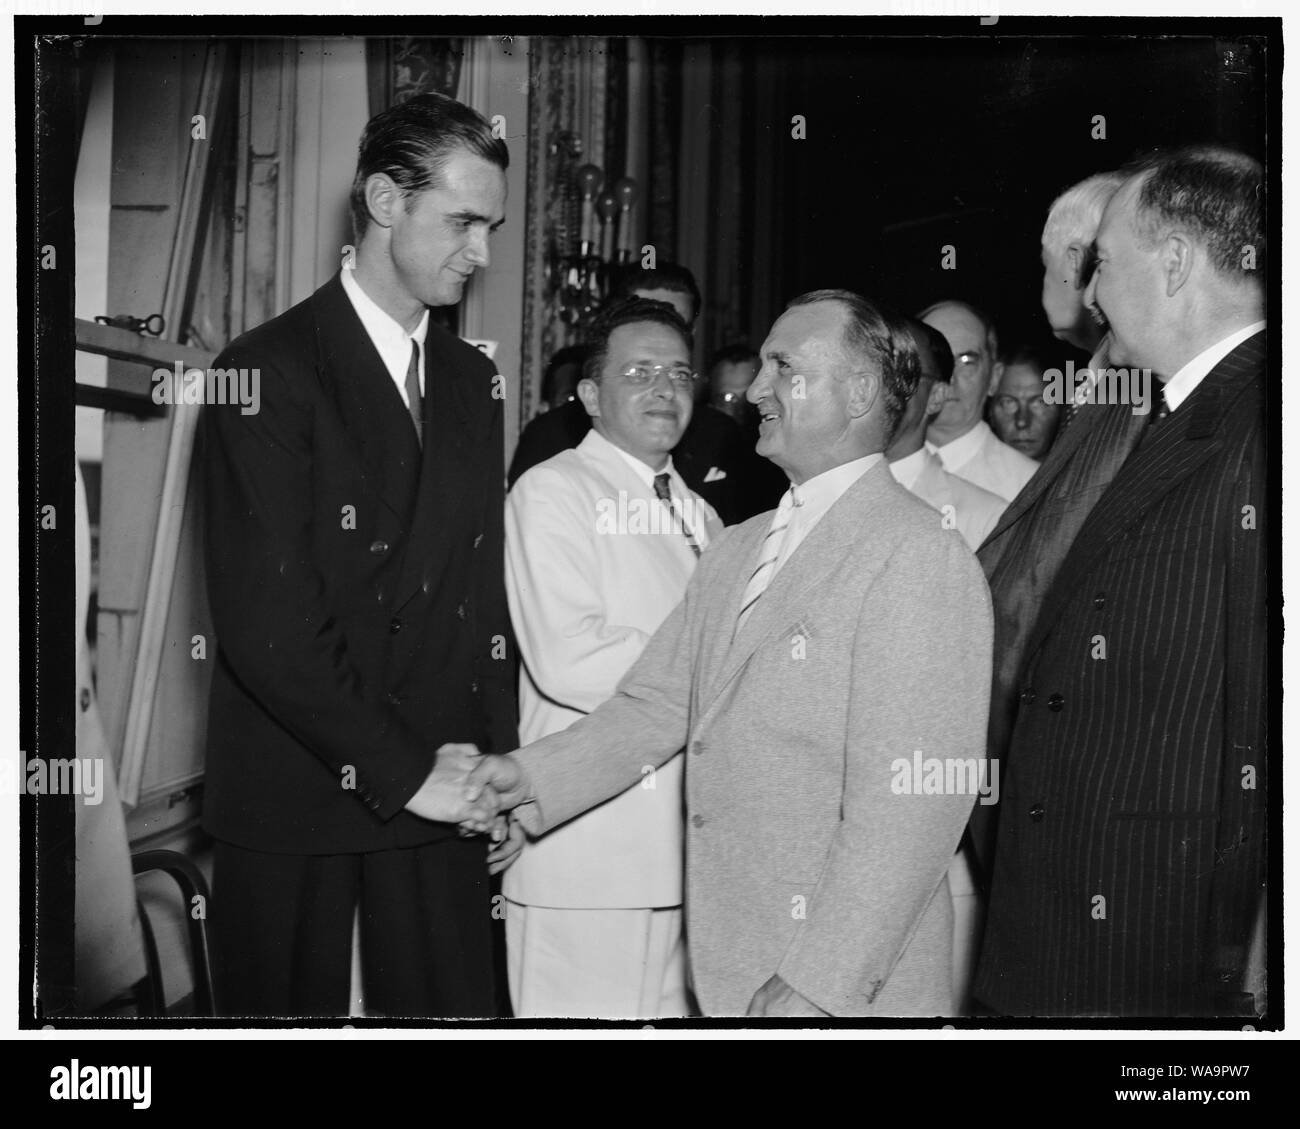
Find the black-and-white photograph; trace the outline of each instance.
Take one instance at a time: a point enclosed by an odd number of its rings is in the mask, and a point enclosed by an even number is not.
[[[410,17],[196,21],[64,16],[56,32],[18,19],[20,210],[37,256],[17,277],[38,332],[21,385],[25,670],[21,761],[24,975],[17,1025],[71,1029],[483,1024],[509,1031],[624,1026],[982,1026],[1280,1028],[1280,884],[1281,500],[1280,289],[1281,19],[1018,19],[943,8],[935,19],[547,20]]]

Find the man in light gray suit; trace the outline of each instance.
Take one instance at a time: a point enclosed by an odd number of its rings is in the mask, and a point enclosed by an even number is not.
[[[946,873],[981,782],[993,628],[987,588],[971,552],[937,513],[896,483],[882,455],[919,375],[903,323],[850,291],[820,291],[796,299],[774,325],[762,349],[762,369],[747,394],[762,418],[758,450],[786,471],[792,484],[776,510],[729,529],[704,553],[683,598],[608,701],[566,729],[509,756],[484,758],[469,782],[516,813],[530,834],[548,830],[629,787],[686,747],[686,922],[694,989],[704,1015],[809,1016],[950,1015],[952,1008],[952,916]]]

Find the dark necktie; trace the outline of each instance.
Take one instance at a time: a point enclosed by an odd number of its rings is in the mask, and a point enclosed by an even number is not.
[[[416,431],[417,442],[422,446],[422,429],[423,425],[422,402],[419,379],[419,371],[420,349],[417,341],[412,340],[412,353],[406,374],[405,387],[407,394],[410,414]]]
[[[1153,418],[1150,426],[1156,426],[1166,420],[1171,411],[1165,396],[1165,382],[1153,376],[1153,397],[1152,410]]]
[[[1171,413],[1164,395],[1164,383],[1153,376],[1153,386],[1151,398],[1151,403],[1146,426],[1143,430],[1138,446],[1146,446],[1166,422]]]
[[[669,484],[669,475],[666,471],[655,476],[654,481],[654,488],[656,496],[665,503],[670,513],[675,516]],[[697,558],[701,555],[701,550],[692,532],[683,517],[681,521],[683,533],[690,547]]]

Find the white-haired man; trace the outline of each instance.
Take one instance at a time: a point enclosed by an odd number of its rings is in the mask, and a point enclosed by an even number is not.
[[[1018,707],[1011,724],[985,939],[974,991],[996,1012],[1021,1015],[1256,1016],[1261,1005],[1249,958],[1265,874],[1269,614],[1266,527],[1277,488],[1266,454],[1266,403],[1277,393],[1268,371],[1265,325],[1263,169],[1240,153],[1205,146],[1158,156],[1136,167],[1108,204],[1096,237],[1099,264],[1087,294],[1108,318],[1113,361],[1153,372],[1162,382],[1165,411],[1136,414],[1138,435],[1066,550],[1024,646]],[[1073,430],[1086,431],[1070,466],[1114,460],[1110,418],[1085,409]],[[984,564],[1006,550],[990,540]]]

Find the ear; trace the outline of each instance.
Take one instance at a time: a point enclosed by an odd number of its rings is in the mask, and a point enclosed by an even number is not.
[[[993,362],[990,381],[986,395],[990,397],[996,394],[1005,371],[1005,363],[999,360]]]
[[[399,188],[386,174],[376,173],[367,178],[364,190],[364,198],[371,220],[378,226],[385,228],[391,227],[395,217],[405,207],[403,197]]]
[[[1159,267],[1166,286],[1166,297],[1173,297],[1189,279],[1195,260],[1196,250],[1191,240],[1181,231],[1174,231],[1167,234],[1162,243],[1158,253]]]
[[[576,390],[579,398],[590,417],[595,418],[600,416],[599,405],[598,407],[599,390],[597,382],[589,378],[584,378],[579,381]]]
[[[849,418],[857,419],[867,415],[880,398],[881,380],[879,374],[868,370],[850,377],[852,384],[847,406]]]
[[[939,413],[950,397],[950,389],[948,384],[939,380],[932,380],[926,401],[924,416],[928,419]]]
[[[1083,290],[1082,274],[1086,256],[1086,250],[1080,243],[1071,243],[1066,249],[1066,259],[1070,272],[1070,281],[1074,290]]]

